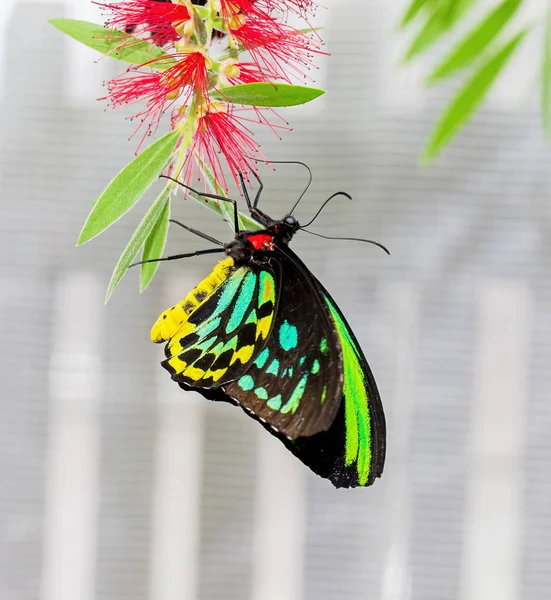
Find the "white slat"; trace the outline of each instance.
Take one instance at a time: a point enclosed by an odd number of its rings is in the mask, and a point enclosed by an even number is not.
[[[98,496],[99,433],[97,411],[101,390],[100,340],[104,307],[102,285],[93,274],[69,273],[57,285],[52,329],[53,343],[50,366],[50,384],[49,388],[51,419],[46,471],[46,499],[43,586],[42,599],[47,600],[94,600]]]
[[[158,371],[158,405],[157,462],[154,489],[152,524],[153,536],[151,561],[152,567],[150,600],[195,600],[198,596],[198,570],[201,488],[202,481],[203,411],[205,400],[182,390],[162,367],[153,365]],[[166,309],[177,302],[199,281],[190,277],[188,281],[180,276],[166,285]],[[158,345],[158,362],[164,357],[162,345]]]
[[[522,282],[495,281],[485,284],[480,291],[477,343],[474,350],[475,364],[474,396],[472,404],[472,432],[467,470],[466,503],[462,598],[466,600],[486,600],[493,597],[502,600],[516,600],[519,596],[521,568],[521,531],[523,480],[521,454],[528,389],[529,336],[532,307],[528,291]]]
[[[251,600],[301,600],[303,596],[306,512],[306,490],[305,481],[306,467],[265,430],[259,427],[258,432],[257,479],[256,506],[254,535],[253,578]]]
[[[392,379],[395,383],[394,395],[386,405],[393,407],[387,416],[388,426],[388,438],[393,441],[388,450],[387,461],[391,466],[386,474],[392,481],[389,496],[390,534],[381,594],[381,600],[408,600],[411,596],[410,547],[410,491],[408,468],[408,443],[411,424],[412,408],[415,398],[415,378],[420,306],[418,290],[414,283],[405,282],[389,286],[385,294],[388,311],[389,322],[393,324],[390,335],[395,352]]]

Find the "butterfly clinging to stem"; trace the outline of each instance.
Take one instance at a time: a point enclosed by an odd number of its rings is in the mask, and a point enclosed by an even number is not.
[[[240,231],[236,201],[217,195],[198,192],[179,182],[184,187],[199,195],[233,204],[235,238],[226,244],[181,223],[172,221],[217,246],[157,260],[171,260],[214,253],[225,253],[226,257],[214,267],[213,271],[177,304],[164,312],[153,326],[150,336],[155,343],[166,343],[163,366],[183,389],[197,391],[208,399],[228,402],[239,406],[260,423],[308,467],[338,487],[369,486],[382,475],[385,457],[386,435],[385,418],[377,387],[369,366],[351,329],[333,298],[288,245],[294,235],[309,226],[333,196],[349,195],[339,191],[328,199],[308,225],[302,227],[292,213],[309,186],[286,217],[275,221],[257,207],[263,186],[258,176],[259,188],[252,202],[241,176],[242,191],[250,214],[264,229],[254,231]]]

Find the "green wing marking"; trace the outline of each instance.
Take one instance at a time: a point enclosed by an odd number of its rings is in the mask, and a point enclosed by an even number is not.
[[[357,470],[359,485],[366,485],[371,469],[372,458],[371,447],[371,417],[369,409],[369,401],[360,351],[351,336],[347,325],[329,298],[324,297],[335,323],[341,345],[343,360],[343,393],[345,405],[345,424],[346,428],[345,443],[345,466],[349,468],[355,461]]]

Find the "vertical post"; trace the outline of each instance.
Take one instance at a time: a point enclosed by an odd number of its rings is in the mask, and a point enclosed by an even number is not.
[[[259,428],[258,437],[256,509],[255,513],[252,600],[301,600],[303,596],[304,547],[306,523],[306,491],[305,480],[306,468],[263,428]]]
[[[204,413],[203,408],[205,400],[183,390],[171,380],[169,375],[159,364],[158,369],[158,408],[157,455],[154,488],[152,524],[153,535],[151,565],[151,600],[195,600],[199,597],[198,566],[201,508]],[[180,276],[166,285],[166,307],[175,304],[194,283],[185,283]],[[163,354],[161,344],[158,348],[159,363]]]
[[[43,584],[43,600],[95,600],[96,543],[98,503],[98,475],[99,433],[97,412],[101,387],[101,364],[100,343],[102,324],[103,298],[102,287],[95,276],[87,273],[68,273],[57,284],[53,322],[54,340],[49,372],[50,377],[49,392],[51,407],[50,435],[46,469],[46,503]]]
[[[528,386],[529,334],[530,330],[531,304],[527,289],[520,283],[495,281],[485,285],[480,292],[479,301],[478,338],[475,350],[474,400],[472,404],[472,436],[470,444],[466,503],[462,598],[466,600],[487,600],[491,598],[514,600],[518,597],[522,546],[521,531],[523,480],[521,454]]]

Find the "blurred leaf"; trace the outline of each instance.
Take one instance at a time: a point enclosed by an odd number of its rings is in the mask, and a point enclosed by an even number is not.
[[[547,14],[544,49],[544,57],[541,78],[542,76],[542,114],[544,129],[547,137],[551,140],[551,7],[550,7]]]
[[[427,5],[437,6],[437,0],[412,0],[402,19],[401,23],[401,27],[408,25],[412,21],[413,21],[418,14],[424,7],[430,7]]]
[[[239,84],[231,86],[212,92],[211,96],[215,99],[236,104],[269,107],[282,107],[300,105],[311,101],[325,93],[325,91],[320,89],[296,85],[277,83],[251,83],[247,84]]]
[[[193,28],[196,38],[200,45],[204,46],[207,42],[208,36],[206,27],[204,21],[197,10],[193,10],[192,18],[193,20]]]
[[[520,6],[523,0],[505,0],[499,5],[480,22],[477,27],[470,32],[435,69],[427,79],[427,83],[433,83],[444,78],[469,65],[483,52],[502,30]]]
[[[161,70],[166,70],[177,62],[160,48],[145,41],[114,29],[109,29],[93,23],[72,19],[60,18],[58,19],[50,19],[49,23],[62,32],[85,45],[104,54],[116,59],[138,65],[153,62],[149,66]],[[167,60],[154,60],[165,58]]]
[[[163,253],[167,238],[169,226],[170,210],[170,201],[167,201],[162,211],[154,225],[145,242],[141,260],[149,260],[161,258]],[[140,285],[140,293],[145,290],[153,278],[160,264],[160,262],[141,264]]]
[[[160,138],[136,157],[122,170],[115,177],[102,193],[94,205],[84,225],[76,245],[82,244],[101,233],[123,215],[136,203],[155,180],[169,160],[180,135],[178,131],[173,131]]]
[[[444,34],[449,31],[472,6],[478,0],[440,0],[432,13],[427,19],[417,36],[411,44],[404,58],[408,61],[429,48]]]
[[[106,293],[105,302],[108,302],[114,290],[121,280],[141,248],[150,234],[155,225],[161,216],[166,206],[169,202],[169,189],[165,188],[158,197],[146,214],[131,238],[120,257],[118,262],[114,270]]]
[[[526,34],[526,30],[519,33],[488,60],[481,67],[452,100],[438,122],[430,138],[423,155],[423,160],[428,162],[438,154],[442,149],[456,134],[464,123],[484,99],[493,83],[503,69]]]

